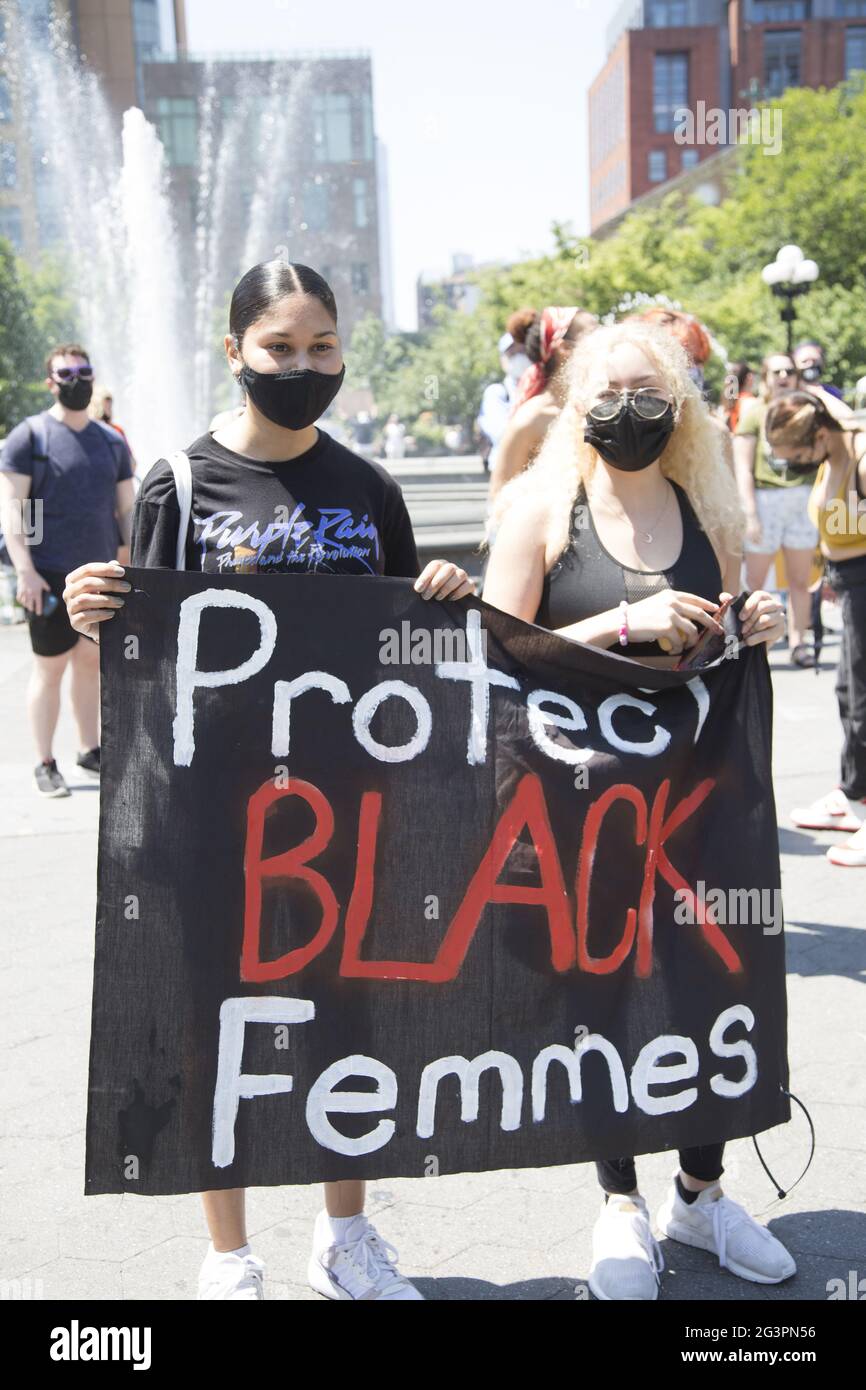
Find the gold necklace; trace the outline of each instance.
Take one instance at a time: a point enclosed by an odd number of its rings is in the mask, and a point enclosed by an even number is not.
[[[654,532],[666,512],[673,488],[668,487],[664,504],[653,524],[651,530],[643,530],[618,502],[619,511],[614,511],[600,494],[596,499],[614,515],[618,515],[622,519],[626,520],[633,529],[643,536],[646,542],[650,544],[654,542]]]

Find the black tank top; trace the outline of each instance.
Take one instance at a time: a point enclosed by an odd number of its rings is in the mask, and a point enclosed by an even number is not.
[[[701,527],[684,490],[677,483],[672,483],[680,508],[683,536],[681,551],[673,565],[665,571],[646,572],[620,564],[603,546],[595,527],[583,484],[579,488],[572,511],[568,546],[545,577],[541,601],[535,619],[536,624],[552,630],[570,625],[615,608],[624,600],[633,603],[668,588],[693,593],[714,602],[718,601],[722,580],[719,564],[708,537]],[[658,642],[630,643],[622,650],[616,644],[612,649],[630,657],[665,655]],[[585,507],[589,525],[577,525],[577,508]]]

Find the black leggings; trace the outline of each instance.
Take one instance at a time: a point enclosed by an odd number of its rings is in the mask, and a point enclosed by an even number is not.
[[[839,563],[827,563],[828,579],[839,596],[843,625],[837,676],[836,690],[843,733],[841,789],[853,802],[866,798],[866,556]]]
[[[724,1171],[722,1163],[724,1142],[679,1151],[680,1169],[687,1175],[701,1181],[710,1182],[717,1180]],[[625,1195],[634,1192],[638,1188],[634,1157],[598,1161],[596,1165],[599,1181],[605,1193]]]

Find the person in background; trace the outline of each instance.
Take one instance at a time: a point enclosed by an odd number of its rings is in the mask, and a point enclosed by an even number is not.
[[[93,396],[88,411],[90,417],[114,429],[124,440],[129,448],[128,437],[123,429],[113,418],[113,396],[108,387],[98,384],[94,388]],[[124,542],[123,536],[118,529],[118,538],[117,561],[122,564],[128,564],[130,559],[129,548]],[[137,465],[130,447],[130,457],[133,474],[133,483],[136,488],[140,480],[135,477]]]
[[[367,449],[372,445],[374,434],[374,423],[368,410],[359,410],[352,426],[355,444],[362,449]]]
[[[100,421],[108,425],[119,433],[128,445],[129,441],[124,430],[113,418],[113,396],[109,388],[103,385],[95,385],[93,395],[88,411],[90,418]],[[133,470],[135,467],[135,463],[133,458]]]
[[[443,431],[443,442],[447,451],[453,455],[459,455],[465,452],[465,437],[463,425],[459,422],[445,427]]]
[[[792,358],[784,353],[774,353],[762,360],[760,397],[741,412],[734,436],[734,458],[738,485],[746,517],[746,582],[749,589],[763,587],[773,558],[780,548],[785,562],[788,590],[788,631],[791,663],[797,667],[814,667],[814,652],[805,640],[811,613],[810,573],[813,554],[818,542],[818,531],[808,514],[808,503],[817,468],[810,464],[794,464],[774,457],[766,442],[764,428],[769,405],[782,394],[799,387],[798,371]],[[847,405],[815,385],[812,391],[823,400],[831,415],[840,419],[853,416]]]
[[[119,542],[128,547],[134,498],[132,458],[121,433],[87,414],[93,391],[94,369],[83,346],[67,343],[51,350],[46,361],[46,386],[55,399],[51,408],[16,425],[7,438],[0,461],[0,503],[3,530],[17,575],[17,601],[27,610],[33,658],[28,703],[38,761],[34,771],[38,793],[53,799],[71,794],[53,755],[53,742],[59,716],[61,681],[68,666],[71,670],[71,699],[79,737],[78,768],[97,778],[100,770],[98,650],[73,629],[61,599],[67,573],[89,559],[115,561]],[[34,506],[33,544],[26,535],[23,519],[27,502]]]
[[[841,603],[843,625],[836,688],[843,738],[840,784],[810,806],[793,808],[790,818],[798,828],[855,832],[847,843],[830,847],[826,856],[832,864],[845,867],[866,867],[866,429],[858,428],[857,421],[839,422],[813,392],[799,391],[780,396],[768,409],[765,432],[773,452],[794,464],[819,466],[809,509],[819,532],[826,577]]]
[[[711,343],[708,333],[699,320],[689,313],[662,305],[654,305],[639,313],[628,317],[627,322],[641,322],[661,327],[672,334],[686,351],[690,363],[689,374],[702,394],[704,389],[704,366],[711,354]]]
[[[556,420],[567,396],[566,367],[575,344],[585,332],[598,326],[595,316],[576,307],[548,307],[534,319],[526,333],[525,346],[531,365],[519,382],[511,416],[499,444],[495,464],[491,471],[489,501],[491,508],[505,484],[525,470],[537,455],[551,426]]]
[[[752,401],[756,399],[754,373],[745,361],[735,361],[728,364],[726,370],[722,410],[727,427],[733,435],[736,430],[742,410]]]
[[[486,471],[491,471],[495,466],[498,445],[504,433],[515,402],[519,381],[532,364],[525,350],[526,333],[536,318],[534,309],[526,308],[513,313],[507,323],[505,333],[499,338],[498,347],[503,378],[485,388],[476,425],[483,438],[482,449],[482,460]]]
[[[406,427],[396,413],[392,413],[388,418],[383,430],[384,438],[384,456],[390,460],[402,459],[405,455],[405,449]]]
[[[793,358],[801,382],[805,389],[811,390],[815,386],[820,387],[826,392],[839,400],[844,400],[841,390],[823,380],[826,368],[824,348],[814,340],[804,340],[794,349]]]

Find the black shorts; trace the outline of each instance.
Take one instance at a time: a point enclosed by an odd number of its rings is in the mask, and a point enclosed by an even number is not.
[[[62,594],[66,583],[65,575],[55,571],[40,571],[41,576],[51,585],[51,593],[57,597],[58,605],[50,616],[37,616],[29,610],[27,615],[33,652],[38,655],[48,657],[57,656],[70,652],[80,638],[71,626]],[[48,595],[43,590],[43,603]]]

